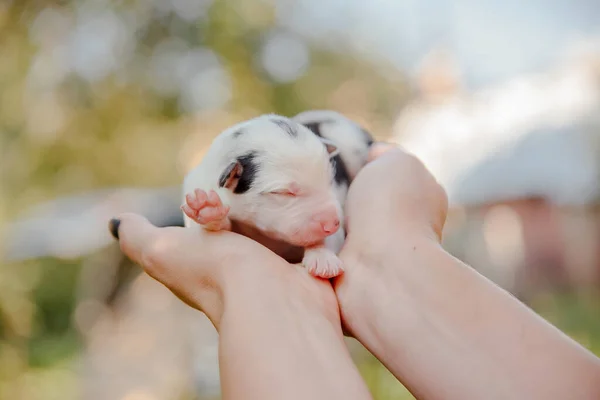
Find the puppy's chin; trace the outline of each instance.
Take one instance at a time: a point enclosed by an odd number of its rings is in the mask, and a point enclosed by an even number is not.
[[[312,240],[284,240],[288,243],[293,246],[302,247],[311,247],[319,244],[322,243],[322,240],[316,240],[318,241]]]
[[[301,235],[295,234],[297,235],[293,235],[287,236],[281,239],[295,246],[304,247],[309,247],[320,244],[323,242],[328,235]]]
[[[232,231],[236,232],[253,239],[266,246],[272,249],[277,248],[284,244],[302,248],[316,245],[322,243],[323,241],[328,235],[319,235],[309,232],[296,232],[292,233],[283,231],[261,229],[249,224],[234,220],[232,220]]]
[[[308,247],[320,243],[324,239],[306,237],[302,237],[297,235],[289,235],[283,232],[264,232],[264,235],[272,240],[278,241],[287,244],[291,246],[302,247]]]

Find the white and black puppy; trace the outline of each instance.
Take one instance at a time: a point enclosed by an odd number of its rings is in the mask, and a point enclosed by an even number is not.
[[[184,179],[184,203],[182,207],[186,227],[210,230],[232,230],[258,241],[290,262],[301,262],[313,276],[331,278],[343,272],[343,266],[337,255],[345,239],[343,208],[349,184],[365,163],[372,137],[357,125],[337,113],[329,111],[310,111],[290,118],[272,114],[258,117],[232,126],[216,137],[202,160]]]
[[[30,215],[6,225],[1,259],[14,262],[46,256],[62,258],[74,258],[83,256],[109,245],[113,239],[105,228],[107,219],[122,212],[135,212],[143,215],[158,226],[184,226],[184,215],[179,208],[181,204],[181,185],[171,187],[150,189],[142,188],[112,188],[66,197],[42,204],[31,210]],[[305,205],[304,212],[314,212],[304,196],[271,196],[269,201],[266,196],[257,196],[258,184],[262,182],[275,183],[276,177],[286,175],[286,171],[296,173],[285,154],[291,153],[304,154],[307,160],[322,159],[322,140],[319,146],[309,146],[318,152],[314,154],[301,143],[315,143],[314,138],[301,134],[303,140],[280,134],[286,132],[287,126],[293,127],[295,132],[299,128],[293,122],[303,125],[311,130],[314,135],[329,139],[337,148],[337,155],[330,142],[327,156],[332,165],[334,177],[331,183],[338,205],[342,210],[349,184],[365,162],[372,139],[357,123],[334,111],[311,111],[301,113],[290,119],[279,117],[275,119],[286,121],[284,126],[279,125],[280,130],[273,131],[278,125],[268,124],[268,138],[276,137],[272,143],[269,138],[258,142],[268,154],[267,159],[255,173],[251,188],[246,189],[242,200],[248,203],[238,211],[240,193],[248,183],[251,170],[246,169],[241,187],[236,186],[236,193],[232,190],[227,190],[236,202],[228,206],[234,208],[229,219],[238,212],[254,215],[264,209],[270,218],[270,224],[279,224],[289,228],[307,215],[294,214],[294,210],[301,205],[290,207],[284,205],[284,199],[292,200]],[[292,246],[285,241],[272,239],[260,231],[260,226],[233,222],[245,235],[255,238],[291,262],[301,262],[304,252],[304,246]],[[227,151],[226,140],[220,139],[225,152],[235,149],[251,149],[260,150],[251,143],[259,136],[264,137],[258,128],[258,135],[254,135],[254,124],[247,121],[244,133],[253,133],[254,139],[235,135],[236,145]],[[341,227],[332,235],[327,236],[326,246],[336,253],[344,242],[343,219],[340,219]],[[311,184],[315,184],[312,172],[300,165],[299,181],[306,180]],[[219,176],[224,171],[212,170],[206,177]],[[198,186],[209,190],[213,187],[220,188],[212,180],[207,186]],[[253,159],[254,165],[263,157],[258,154]],[[277,172],[273,177],[268,176],[270,170]],[[113,236],[117,235],[116,229],[111,229]],[[240,131],[232,128],[231,133]]]

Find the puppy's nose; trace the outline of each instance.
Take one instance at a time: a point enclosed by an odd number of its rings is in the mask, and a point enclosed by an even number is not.
[[[321,226],[324,232],[330,234],[335,233],[338,229],[340,224],[338,219],[334,219],[336,220],[321,222]]]
[[[336,232],[340,226],[340,222],[338,218],[337,217],[331,219],[323,220],[320,222],[322,229],[325,233],[331,234]]]
[[[328,207],[315,214],[314,214],[312,218],[315,224],[313,229],[318,229],[321,233],[325,233],[328,236],[334,233],[339,229],[341,222],[339,218],[337,210],[333,207]]]

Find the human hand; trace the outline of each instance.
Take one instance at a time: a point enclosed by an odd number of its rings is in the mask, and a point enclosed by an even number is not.
[[[381,143],[373,146],[370,156],[370,161],[359,173],[350,186],[346,202],[346,210],[348,235],[340,256],[345,266],[345,273],[334,280],[334,284],[346,333],[353,335],[354,320],[361,319],[362,312],[368,312],[368,294],[374,286],[386,281],[380,275],[393,273],[393,270],[385,270],[382,264],[390,265],[389,259],[401,259],[406,263],[413,262],[418,250],[433,246],[439,245],[446,216],[448,204],[446,193],[422,163],[414,156],[395,146]]]
[[[503,398],[600,398],[600,360],[591,353],[541,318],[511,295],[444,250],[440,243],[447,210],[447,198],[443,189],[416,158],[394,147],[374,148],[374,160],[363,168],[351,185],[347,199],[348,237],[340,256],[345,266],[345,273],[334,281],[344,329],[366,347],[417,398],[440,399],[476,399],[488,397]]]
[[[283,295],[287,297],[296,297],[314,312],[322,315],[336,327],[340,326],[338,306],[334,293],[329,282],[311,278],[304,269],[291,265],[258,243],[241,235],[227,231],[209,232],[178,227],[157,228],[142,216],[126,213],[111,222],[111,231],[117,232],[121,249],[126,255],[143,268],[146,273],[164,285],[188,305],[205,313],[218,330],[226,303],[235,301],[243,304],[249,297]]]
[[[219,332],[219,367],[223,398],[236,399],[328,399],[333,398],[356,399],[371,399],[367,387],[356,368],[344,343],[337,301],[330,281],[314,278],[301,266],[291,265],[262,245],[244,236],[227,231],[211,232],[178,227],[157,228],[142,217],[134,214],[122,214],[118,223],[112,222],[111,231],[117,233],[122,251],[143,268],[145,272],[163,284],[187,304],[205,313]]]
[[[380,243],[391,241],[398,243],[397,235],[408,236],[421,235],[440,241],[448,206],[447,194],[418,158],[394,145],[381,143],[373,145],[369,158],[369,162],[358,175],[351,185],[347,198],[346,207],[349,248],[373,246],[380,247]],[[375,239],[375,244],[369,239]]]

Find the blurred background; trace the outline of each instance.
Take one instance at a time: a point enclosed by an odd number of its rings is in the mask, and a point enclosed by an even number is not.
[[[180,180],[222,128],[269,111],[289,116],[308,109],[332,108],[362,124],[379,139],[397,142],[421,157],[449,193],[450,212],[443,246],[512,293],[587,348],[600,356],[600,210],[598,206],[600,157],[600,3],[594,0],[477,1],[473,0],[106,0],[0,1],[0,215],[3,264],[0,269],[0,399],[181,400],[220,398],[213,326],[125,260],[106,232],[107,219],[123,209],[142,212],[158,225],[177,220]],[[347,341],[375,399],[412,399],[410,393],[355,341]]]

